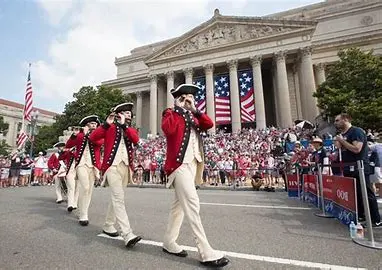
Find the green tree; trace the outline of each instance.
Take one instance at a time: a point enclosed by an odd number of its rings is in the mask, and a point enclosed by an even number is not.
[[[0,143],[0,155],[5,155],[5,156],[9,154],[11,149],[11,147],[7,144],[5,140],[1,140]],[[9,124],[4,122],[4,119],[1,115],[0,117],[0,135],[1,133],[4,137],[7,134],[9,126]]]
[[[51,126],[42,126],[39,131],[38,135],[35,136],[34,147],[34,153],[43,152],[47,149],[51,148],[57,141],[59,136],[63,135],[62,134],[58,134],[58,132],[57,128],[53,125]]]
[[[7,144],[5,140],[1,140],[0,143],[0,155],[7,156],[10,154],[11,147]]]
[[[333,117],[342,112],[347,112],[352,116],[354,124],[359,126],[365,129],[368,128],[379,130],[382,128],[382,61],[381,57],[373,55],[373,51],[363,53],[358,47],[339,51],[338,55],[340,60],[328,68],[327,77],[326,81],[318,87],[317,91],[314,95],[318,100],[318,106],[323,110],[322,114],[328,116]]]
[[[1,133],[5,136],[7,133],[9,126],[9,124],[4,122],[4,120],[2,116],[0,116],[0,133]]]
[[[78,126],[81,119],[86,116],[94,114],[99,116],[101,121],[105,120],[110,113],[110,109],[118,104],[125,102],[131,102],[133,99],[133,95],[127,95],[122,92],[122,90],[113,88],[106,86],[98,86],[95,88],[91,86],[84,86],[77,92],[73,94],[74,100],[69,102],[65,105],[64,112],[56,117],[56,121],[51,127],[42,127],[35,139],[35,152],[45,150],[58,141],[58,137],[63,135],[63,131],[72,126]]]

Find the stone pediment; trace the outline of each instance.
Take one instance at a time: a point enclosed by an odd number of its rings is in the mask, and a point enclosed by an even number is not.
[[[312,31],[315,29],[316,23],[312,21],[302,21],[282,20],[261,18],[233,17],[223,16],[219,15],[214,17],[209,21],[194,29],[182,36],[178,38],[157,52],[153,54],[146,59],[146,63],[155,62],[159,60],[175,57],[182,55],[195,53],[232,45],[260,40],[287,34],[291,34],[297,32],[310,30]]]

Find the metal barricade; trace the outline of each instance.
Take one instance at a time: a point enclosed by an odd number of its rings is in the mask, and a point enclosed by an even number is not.
[[[354,242],[362,246],[381,250],[382,248],[382,243],[380,242],[375,241],[373,231],[372,221],[371,220],[370,209],[367,192],[363,161],[357,161],[357,165],[360,179],[361,189],[362,196],[364,209],[366,220],[367,234],[367,238],[365,239],[354,238],[353,241]]]

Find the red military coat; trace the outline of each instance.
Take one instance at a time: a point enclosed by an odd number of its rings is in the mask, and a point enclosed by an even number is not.
[[[214,126],[213,122],[207,114],[201,113],[199,112],[191,114],[182,108],[177,106],[173,109],[171,108],[167,109],[163,112],[162,123],[162,129],[166,137],[167,143],[166,161],[165,164],[164,169],[167,175],[169,175],[177,169],[183,162],[186,151],[188,145],[192,127],[193,127],[198,135],[202,131],[206,131]]]
[[[104,173],[111,166],[113,162],[122,138],[123,140],[124,138],[126,147],[128,154],[129,165],[132,170],[134,170],[133,157],[133,144],[137,144],[139,140],[139,136],[137,130],[131,127],[127,127],[123,125],[115,124],[114,123],[110,125],[105,122],[103,125],[99,126],[96,130],[91,133],[90,138],[89,136],[90,141],[95,142],[100,140],[104,140],[104,151],[103,160],[102,164],[101,169]]]
[[[71,148],[75,146],[76,147],[76,151],[74,155],[75,157],[76,162],[76,166],[79,164],[86,146],[89,142],[89,149],[91,154],[92,164],[98,169],[102,168],[101,167],[101,155],[100,150],[103,143],[103,140],[94,141],[90,141],[89,138],[89,134],[86,135],[81,131],[77,136],[73,134],[72,135],[66,143],[66,148]],[[95,131],[91,132],[92,133]]]
[[[66,166],[66,170],[68,174],[69,170],[75,159],[75,156],[73,152],[71,151],[64,151],[62,152],[61,152],[58,158],[60,160],[64,161],[64,162]]]
[[[58,158],[56,153],[53,153],[50,157],[47,164],[49,169],[52,171],[55,170],[57,171],[52,174],[56,175],[59,170],[61,166],[60,161],[59,163],[59,158]]]

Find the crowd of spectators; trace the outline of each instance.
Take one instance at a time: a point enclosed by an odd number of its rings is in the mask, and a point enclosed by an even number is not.
[[[229,133],[219,130],[214,134],[202,134],[204,147],[205,167],[203,175],[204,185],[219,186],[235,186],[252,185],[256,182],[258,187],[263,186],[265,190],[273,191],[276,186],[285,187],[285,172],[292,170],[297,166],[308,167],[316,162],[314,153],[318,150],[313,141],[317,138],[312,130],[302,129],[298,127],[283,129],[271,127],[263,130],[244,129],[238,133]],[[27,154],[14,151],[9,157],[0,156],[0,188],[35,185],[50,185],[52,181],[47,166],[47,157],[40,152],[36,158],[32,159]],[[134,167],[134,175],[133,180],[135,184],[165,184],[167,179],[163,169],[166,155],[166,142],[164,136],[158,136],[148,139],[141,139],[135,150]],[[325,155],[334,162],[338,158],[336,151],[326,150]],[[381,155],[381,145],[370,148]],[[375,140],[375,135],[368,130],[368,137],[371,141]],[[322,139],[332,139],[329,134]]]

